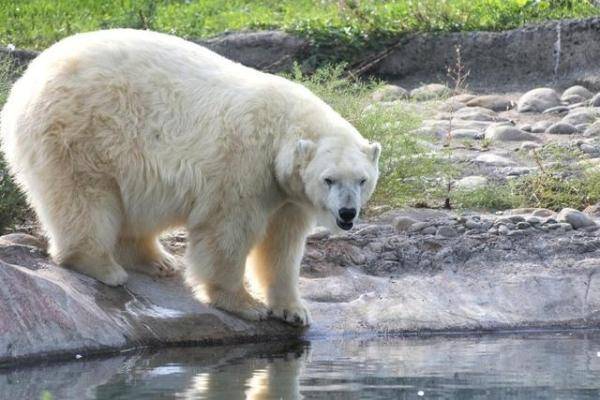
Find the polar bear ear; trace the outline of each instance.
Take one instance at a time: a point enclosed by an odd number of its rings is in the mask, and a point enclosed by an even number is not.
[[[375,164],[378,163],[381,151],[381,145],[377,142],[372,142],[368,147],[368,151],[367,153]]]
[[[299,139],[296,144],[295,155],[298,159],[307,160],[312,157],[313,154],[316,147],[315,143],[313,141],[305,139]]]

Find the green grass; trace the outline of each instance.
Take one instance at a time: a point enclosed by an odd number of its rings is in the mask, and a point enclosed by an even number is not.
[[[319,58],[320,50],[327,50],[327,59],[352,61],[361,50],[382,48],[388,39],[407,32],[426,31],[498,30],[516,27],[526,23],[553,19],[587,17],[600,14],[600,10],[589,0],[328,0],[108,0],[29,0],[11,1],[0,1],[0,45],[11,43],[22,48],[42,49],[64,37],[79,32],[118,27],[132,27],[172,33],[187,38],[204,38],[230,31],[272,29],[281,29],[310,39],[317,50],[313,57]]]

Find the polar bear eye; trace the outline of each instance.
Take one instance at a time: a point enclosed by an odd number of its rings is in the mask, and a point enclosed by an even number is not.
[[[334,181],[330,178],[326,178],[325,177],[324,182],[329,186],[333,185]]]
[[[368,179],[364,178],[360,180],[360,185],[362,186],[368,181],[366,180]]]

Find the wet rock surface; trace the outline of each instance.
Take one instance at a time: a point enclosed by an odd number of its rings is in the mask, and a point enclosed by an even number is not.
[[[180,277],[154,279],[144,275],[132,273],[126,287],[111,288],[83,275],[55,266],[47,258],[43,250],[36,246],[36,238],[26,235],[7,235],[0,238],[0,365],[40,357],[61,357],[113,351],[136,347],[184,344],[233,343],[247,341],[258,341],[273,337],[294,337],[301,332],[277,321],[248,322],[202,304],[195,299]]]

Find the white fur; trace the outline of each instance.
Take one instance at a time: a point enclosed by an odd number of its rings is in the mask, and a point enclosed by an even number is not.
[[[232,62],[200,46],[172,36],[145,31],[119,29],[74,35],[50,47],[31,63],[24,75],[14,86],[1,115],[2,148],[16,180],[25,191],[50,239],[50,254],[57,263],[71,267],[111,285],[123,284],[128,276],[123,267],[142,269],[151,274],[166,275],[174,272],[174,260],[159,244],[156,236],[170,227],[185,226],[189,233],[185,276],[206,300],[217,306],[252,319],[264,318],[268,308],[248,294],[243,282],[247,255],[253,283],[275,316],[301,324],[308,324],[308,313],[298,296],[297,281],[305,237],[319,214],[334,226],[334,213],[343,200],[334,197],[323,180],[325,172],[354,190],[356,203],[365,204],[376,183],[379,145],[370,145],[352,126],[303,86]],[[356,192],[356,181],[365,178],[369,181]]]

